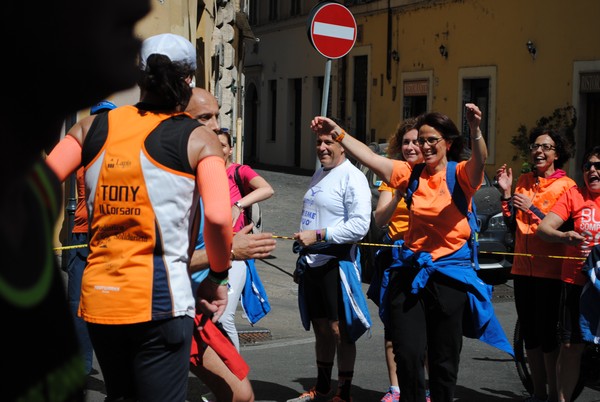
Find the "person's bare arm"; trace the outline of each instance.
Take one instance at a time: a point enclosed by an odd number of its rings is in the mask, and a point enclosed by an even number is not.
[[[322,134],[331,134],[334,139],[341,142],[344,150],[365,166],[369,167],[374,173],[385,181],[389,183],[393,168],[393,161],[386,157],[374,153],[369,147],[346,132],[337,124],[332,119],[322,116],[315,116],[311,123],[311,128],[317,135]],[[343,138],[337,138],[344,133]]]
[[[241,199],[239,201],[245,208],[250,205],[270,198],[274,195],[274,191],[272,187],[262,176],[256,176],[250,180],[249,184],[252,189],[253,190]]]
[[[587,238],[572,230],[564,232],[558,230],[565,221],[560,216],[553,212],[548,212],[538,227],[536,233],[536,235],[546,241],[564,243],[573,246],[577,246]]]
[[[255,234],[249,233],[254,225],[247,225],[234,235],[233,240],[232,253],[231,260],[262,259],[270,256],[276,245],[276,241],[273,237],[272,233],[267,232]],[[191,260],[190,272],[195,272],[209,267],[209,260],[205,249],[194,250]]]
[[[479,126],[482,118],[482,113],[476,105],[472,103],[468,103],[465,105],[466,109],[466,118],[469,125],[472,150],[471,156],[466,163],[465,167],[471,182],[471,186],[474,188],[478,188],[482,182],[484,166],[488,153],[485,140]]]
[[[397,190],[390,191],[384,190],[380,191],[380,195],[378,201],[374,214],[375,222],[378,227],[381,227],[387,224],[393,215],[393,214],[396,209],[397,205],[401,198],[401,193]]]

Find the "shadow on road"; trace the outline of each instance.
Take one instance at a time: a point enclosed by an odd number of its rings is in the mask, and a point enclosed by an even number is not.
[[[514,391],[505,391],[507,390],[500,391],[496,389],[488,388],[481,388],[481,391],[485,391],[488,393],[483,393],[478,390],[457,386],[456,389],[454,402],[489,402],[512,401],[517,401],[521,400],[527,396],[524,392]]]
[[[311,377],[293,379],[293,382],[297,382],[299,385],[297,389],[293,389],[272,383],[260,381],[252,381],[256,399],[258,401],[285,401],[289,399],[297,397],[298,395],[314,386],[317,378]],[[354,401],[379,401],[383,394],[381,390],[370,390],[362,388],[353,384],[352,389],[352,397]],[[331,387],[334,392],[337,389],[337,381],[333,379]],[[333,392],[329,395],[334,396]]]

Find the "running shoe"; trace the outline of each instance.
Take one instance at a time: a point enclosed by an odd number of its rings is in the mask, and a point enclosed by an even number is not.
[[[319,392],[313,387],[308,391],[295,398],[287,400],[287,402],[328,402],[327,395]]]
[[[390,389],[382,398],[379,402],[399,402],[400,396],[400,392],[393,390]]]

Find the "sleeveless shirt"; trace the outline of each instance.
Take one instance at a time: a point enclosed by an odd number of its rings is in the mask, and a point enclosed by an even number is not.
[[[80,315],[88,322],[103,324],[128,324],[158,320],[185,315],[194,317],[195,307],[188,270],[189,261],[196,236],[194,223],[198,209],[198,198],[194,171],[188,164],[187,145],[191,132],[200,124],[186,115],[146,111],[133,106],[124,106],[97,117],[84,140],[83,158],[88,211],[90,215],[90,253],[83,277]]]

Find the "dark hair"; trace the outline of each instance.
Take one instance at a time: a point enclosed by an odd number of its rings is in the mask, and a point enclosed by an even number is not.
[[[571,146],[565,134],[564,130],[558,130],[541,127],[533,128],[529,135],[529,144],[534,144],[538,136],[547,135],[551,137],[555,144],[555,152],[558,156],[554,163],[554,168],[562,168],[567,161],[571,158],[572,154]]]
[[[415,128],[420,129],[421,126],[428,125],[432,127],[442,134],[442,136],[447,142],[451,140],[451,146],[447,158],[452,161],[459,161],[463,159],[462,156],[464,145],[464,139],[454,122],[447,116],[438,112],[430,112],[420,115],[417,119],[417,123]]]
[[[581,170],[584,170],[583,167],[584,164],[589,161],[589,159],[593,156],[595,156],[600,159],[600,145],[596,145],[591,148],[584,156],[581,165]]]
[[[141,90],[153,94],[160,99],[161,106],[170,109],[174,109],[180,106],[185,109],[192,94],[192,89],[184,79],[193,75],[195,71],[188,63],[172,62],[167,56],[159,54],[151,54],[147,59],[146,64],[146,68],[142,70],[138,82]]]
[[[400,158],[401,160],[405,160],[402,154],[402,148],[403,138],[406,133],[414,129],[417,129],[416,125],[417,123],[417,118],[408,118],[398,124],[395,131],[391,136],[388,141],[388,146],[386,152],[390,158]]]
[[[227,141],[228,144],[231,149],[232,145],[232,141],[231,136],[229,132],[221,129],[222,130],[217,130],[216,133],[218,135],[222,135],[226,137]]]

